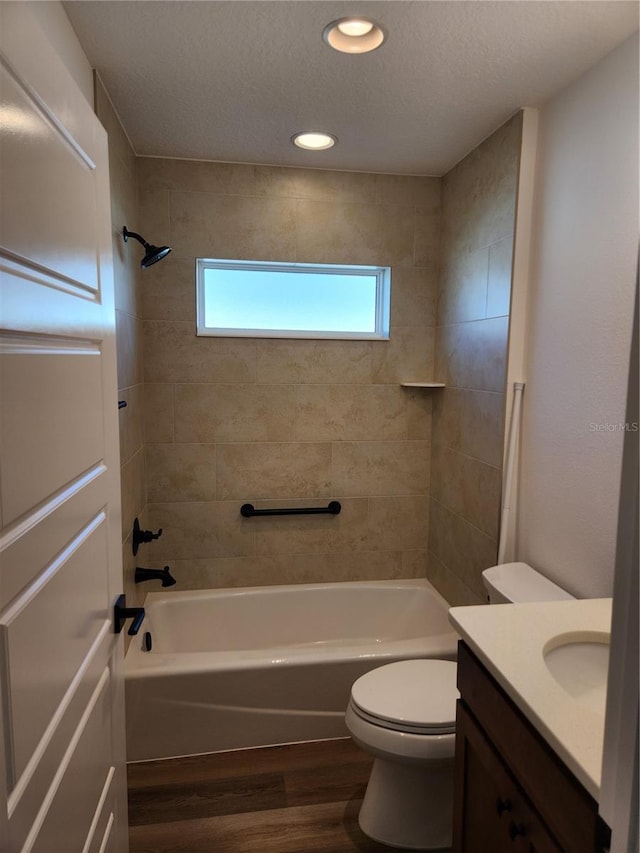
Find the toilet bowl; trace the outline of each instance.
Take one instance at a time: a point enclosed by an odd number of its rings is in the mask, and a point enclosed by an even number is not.
[[[375,760],[359,816],[360,826],[366,835],[389,846],[417,850],[441,849],[450,846],[453,802],[453,766],[455,746],[456,663],[432,659],[403,661],[382,666],[365,674],[354,683],[345,721],[352,738],[360,747],[374,755]]]
[[[430,850],[451,847],[453,799],[453,772],[455,747],[456,663],[430,659],[404,661],[388,664],[366,673],[353,684],[345,721],[352,738],[359,746],[374,755],[375,760],[359,816],[360,827],[366,835],[389,846],[414,850]],[[491,604],[530,601],[556,600],[573,597],[524,563],[509,563],[483,571],[483,579]]]

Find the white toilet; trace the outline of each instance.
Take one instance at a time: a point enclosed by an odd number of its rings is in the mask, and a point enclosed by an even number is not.
[[[376,756],[359,817],[360,827],[366,835],[389,846],[415,850],[434,850],[451,847],[455,740],[456,686],[456,664],[450,661],[429,659],[403,661],[384,665],[365,674],[353,684],[345,721],[353,740],[362,748]],[[483,572],[483,580],[491,604],[501,603],[569,599],[574,597],[523,563],[510,563],[492,567]]]

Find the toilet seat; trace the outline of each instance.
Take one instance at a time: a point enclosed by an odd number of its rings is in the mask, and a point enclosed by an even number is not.
[[[353,685],[351,695],[351,707],[355,714],[367,722],[386,729],[420,735],[439,735],[453,733],[455,729],[456,701],[459,695],[456,686],[456,666],[455,662],[429,659],[400,661],[382,666],[363,675]]]

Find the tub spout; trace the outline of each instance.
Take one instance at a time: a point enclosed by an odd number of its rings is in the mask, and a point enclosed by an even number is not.
[[[166,587],[174,585],[176,581],[169,572],[169,567],[168,565],[161,569],[155,569],[139,567],[136,567],[135,571],[134,580],[136,584],[149,580],[158,579],[162,581],[162,587]]]

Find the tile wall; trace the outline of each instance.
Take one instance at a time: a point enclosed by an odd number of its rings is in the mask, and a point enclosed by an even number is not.
[[[137,242],[124,243],[121,230],[125,224],[132,230],[138,231],[137,165],[135,156],[100,79],[95,76],[95,112],[108,133],[116,315],[118,399],[127,402],[127,407],[119,410],[124,591],[130,606],[141,602],[144,595],[133,584],[134,560],[131,547],[131,534],[133,521],[136,515],[144,519],[146,500],[143,403],[142,336],[141,302],[139,293],[138,274],[142,248]]]
[[[501,491],[506,365],[512,261],[522,120],[520,112],[480,145],[443,178],[441,253],[438,298],[435,375],[448,386],[434,398],[429,509],[429,544],[428,577],[452,604],[470,604],[485,601],[480,572],[496,562]]]
[[[504,424],[504,383],[516,190],[521,121],[516,115],[442,179],[435,179],[136,158],[101,83],[96,80],[96,112],[109,133],[117,317],[119,397],[129,404],[120,412],[125,590],[133,602],[147,591],[133,586],[134,563],[159,566],[169,562],[179,582],[174,589],[427,575],[453,604],[483,601],[480,572],[496,559]],[[196,338],[195,330],[194,258],[199,256],[393,265],[391,342],[291,341]],[[238,507],[247,500],[261,506],[323,504],[339,498],[344,508],[341,516],[242,520]],[[137,244],[124,245],[120,230],[125,223],[156,243],[168,242],[174,250],[162,263],[140,273]],[[145,526],[165,528],[162,539],[133,559],[130,540],[131,522],[137,514]],[[443,392],[406,391],[398,382],[435,379],[448,383]]]
[[[149,525],[164,528],[163,537],[149,549],[155,564],[170,563],[180,589],[325,581],[424,576],[426,572],[431,445],[431,398],[428,392],[406,391],[398,383],[433,379],[441,180],[437,179],[138,158],[139,229],[152,243],[172,245],[172,255],[141,274],[144,355],[145,427]],[[379,342],[196,338],[194,270],[196,257],[392,265],[391,341]],[[324,504],[333,498],[342,501],[342,515],[243,519],[238,509],[246,501],[261,507]],[[133,306],[125,314],[137,341],[139,314]],[[137,372],[130,381],[137,394],[141,378]],[[135,455],[136,476],[143,470],[143,460]]]

